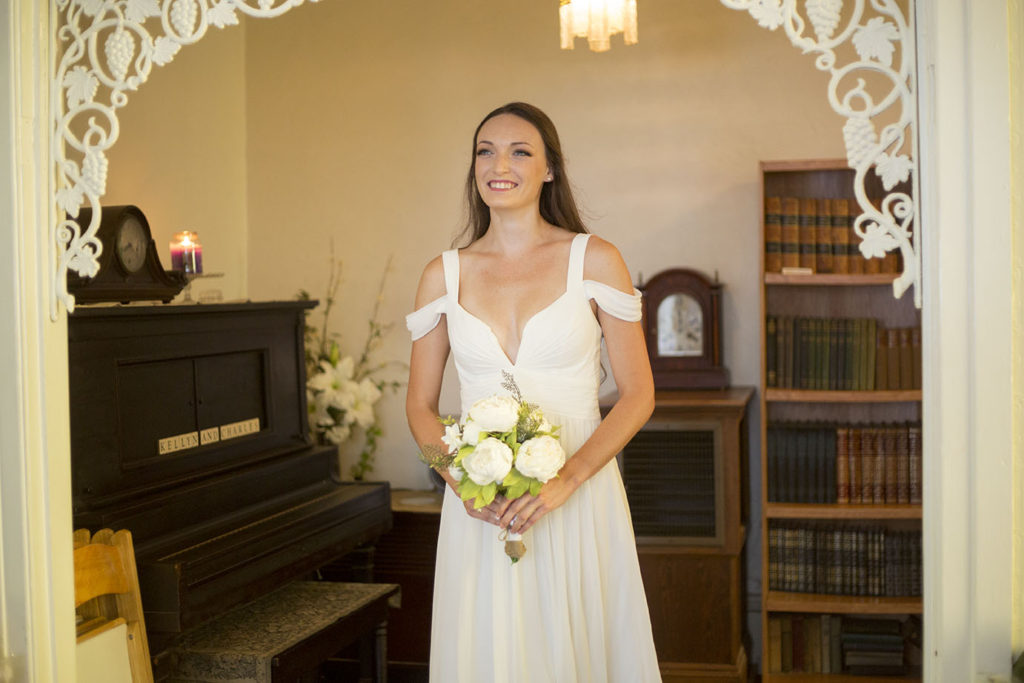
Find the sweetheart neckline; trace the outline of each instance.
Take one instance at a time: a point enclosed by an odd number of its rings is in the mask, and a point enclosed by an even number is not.
[[[570,291],[568,288],[560,295],[548,304],[530,316],[524,324],[522,330],[519,335],[519,344],[514,361],[500,342],[492,326],[488,323],[464,307],[458,299],[454,302],[458,308],[470,318],[481,324],[488,331],[498,350],[511,365],[513,367],[517,367],[522,351],[527,331],[534,320],[539,316],[552,308],[562,300],[566,298]]]

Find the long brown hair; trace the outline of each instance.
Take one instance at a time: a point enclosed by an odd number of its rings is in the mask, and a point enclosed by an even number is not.
[[[473,149],[465,189],[467,212],[466,224],[456,241],[468,235],[470,244],[484,235],[490,227],[490,210],[479,194],[475,178],[476,146],[480,130],[487,121],[502,114],[509,114],[519,117],[534,126],[540,134],[544,145],[547,163],[550,168],[553,180],[543,184],[539,200],[539,207],[542,218],[551,224],[575,233],[588,233],[580,215],[566,173],[563,154],[556,128],[550,118],[540,109],[527,103],[511,102],[489,112],[476,128],[473,137]]]

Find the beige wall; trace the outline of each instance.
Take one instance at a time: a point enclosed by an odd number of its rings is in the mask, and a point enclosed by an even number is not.
[[[251,22],[247,27],[249,292],[254,299],[290,297],[300,287],[322,294],[327,271],[326,251],[331,238],[344,261],[343,308],[334,322],[352,351],[361,344],[374,289],[388,255],[395,256],[382,311],[396,325],[380,357],[407,360],[409,345],[404,323],[423,264],[449,245],[461,215],[460,197],[475,125],[488,110],[510,100],[523,99],[544,108],[559,126],[569,166],[594,232],[618,244],[635,277],[682,265],[718,274],[724,285],[724,354],[736,384],[758,383],[758,286],[759,196],[758,159],[842,156],[841,122],[825,101],[827,78],[780,33],[765,32],[745,13],[726,10],[717,1],[640,3],[640,45],[599,54],[558,50],[556,11],[547,3],[486,3],[452,0],[445,3],[323,3],[302,7],[271,23]],[[404,422],[402,397],[384,399],[385,431],[377,474],[403,487],[427,481]],[[456,395],[448,391],[441,409],[457,411]]]
[[[145,87],[129,95],[129,103],[119,114],[121,137],[109,152],[108,192],[102,199],[104,205],[137,204],[148,219],[163,266],[170,269],[169,243],[174,233],[188,228],[198,233],[203,246],[205,273],[223,273],[222,277],[201,279],[192,284],[193,297],[210,290],[218,290],[226,301],[247,296],[247,273],[245,57],[244,25],[222,30],[212,29],[200,43],[182,48],[170,66],[154,68]]]

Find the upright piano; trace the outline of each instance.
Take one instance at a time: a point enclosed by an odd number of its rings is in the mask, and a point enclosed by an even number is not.
[[[174,639],[214,617],[294,580],[355,549],[368,546],[391,527],[388,484],[338,481],[336,447],[314,444],[308,426],[305,384],[304,313],[317,302],[290,302],[165,306],[78,307],[69,318],[70,414],[74,527],[129,529],[133,535],[147,630],[158,678],[162,660],[173,658]]]

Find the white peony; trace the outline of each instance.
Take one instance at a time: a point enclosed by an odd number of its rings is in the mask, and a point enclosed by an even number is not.
[[[534,478],[542,482],[546,482],[557,474],[566,461],[566,454],[558,440],[553,437],[545,435],[527,440],[520,446],[515,461],[515,467],[519,472],[528,477]]]
[[[467,454],[461,461],[461,467],[473,482],[481,486],[502,481],[512,468],[513,453],[507,444],[492,437],[488,437],[480,441],[471,453]]]
[[[506,432],[511,431],[518,421],[519,405],[514,399],[508,396],[494,396],[477,401],[470,409],[467,421],[474,421],[482,431],[491,432]]]
[[[463,442],[461,438],[460,426],[457,424],[445,425],[445,432],[441,439],[448,447],[448,453],[451,454],[457,453]]]
[[[464,471],[459,467],[455,465],[451,465],[448,469],[449,474],[458,481],[461,481],[464,475]]]
[[[462,440],[464,444],[474,445],[475,447],[479,441],[481,430],[479,426],[475,422],[467,421],[462,430]]]

